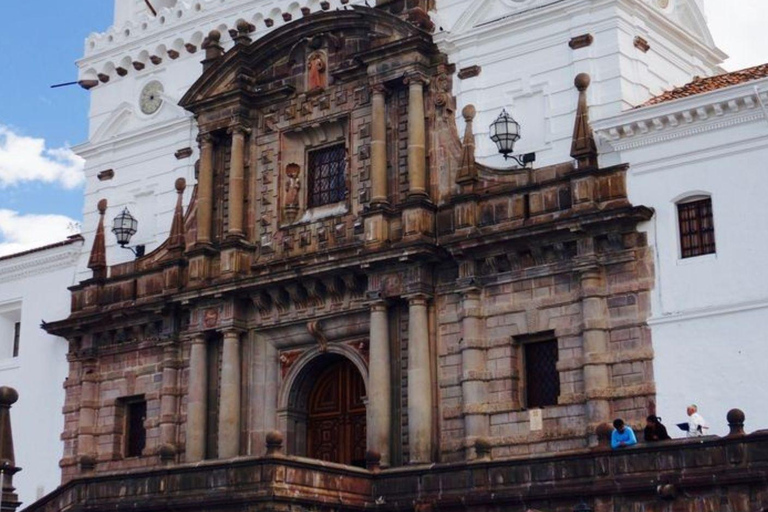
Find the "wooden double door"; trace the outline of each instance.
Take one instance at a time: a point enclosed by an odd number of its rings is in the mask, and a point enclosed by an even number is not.
[[[321,372],[309,397],[307,450],[310,457],[326,461],[365,467],[366,429],[365,386],[361,375],[351,362],[345,359],[333,362]]]

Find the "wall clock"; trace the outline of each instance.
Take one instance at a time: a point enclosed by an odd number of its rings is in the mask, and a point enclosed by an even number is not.
[[[142,112],[147,115],[154,114],[159,109],[163,102],[162,95],[164,89],[162,85],[159,81],[151,81],[145,85],[141,92],[139,100],[140,107]]]

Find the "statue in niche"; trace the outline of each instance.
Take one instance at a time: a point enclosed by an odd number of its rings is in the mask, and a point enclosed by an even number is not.
[[[325,88],[327,84],[327,78],[326,71],[327,67],[324,53],[321,51],[315,51],[308,56],[307,63],[307,87],[308,91],[321,90]]]
[[[285,172],[286,179],[285,182],[285,186],[284,207],[286,218],[289,222],[293,222],[295,219],[299,209],[299,194],[301,186],[299,177],[300,175],[300,166],[294,163],[292,163],[287,165]]]

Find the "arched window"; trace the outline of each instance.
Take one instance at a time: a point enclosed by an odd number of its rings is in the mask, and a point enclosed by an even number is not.
[[[712,201],[711,196],[692,196],[677,202],[677,214],[678,218],[681,258],[689,258],[708,254],[712,254],[716,252]]]

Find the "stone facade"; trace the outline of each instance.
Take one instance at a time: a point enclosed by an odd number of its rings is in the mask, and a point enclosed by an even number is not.
[[[288,454],[358,465],[373,461],[387,467],[461,461],[580,450],[596,445],[595,427],[619,415],[638,429],[654,398],[651,345],[646,324],[653,270],[649,247],[636,225],[651,218],[652,211],[627,201],[626,165],[599,168],[587,112],[588,75],[577,76],[578,106],[569,163],[535,168],[492,169],[474,161],[473,106],[464,107],[465,134],[462,142],[456,129],[451,66],[433,43],[424,5],[363,7],[311,14],[252,43],[249,23],[238,23],[234,48],[224,53],[217,30],[204,39],[203,74],[181,101],[200,125],[198,174],[190,207],[182,208],[185,180],[176,181],[177,201],[169,238],[157,249],[132,262],[107,266],[104,236],[105,199],[98,204],[100,219],[89,264],[93,277],[72,288],[72,316],[46,327],[70,341],[62,468],[64,480],[242,456],[262,457],[271,431],[282,431]],[[558,391],[544,409],[527,404],[525,346],[543,336],[557,344],[553,364]],[[331,369],[343,363],[353,377],[344,377],[341,394],[357,392],[351,382],[361,382],[365,419],[321,414],[323,405],[338,398],[317,388]],[[344,454],[347,460],[318,454],[320,441]]]

